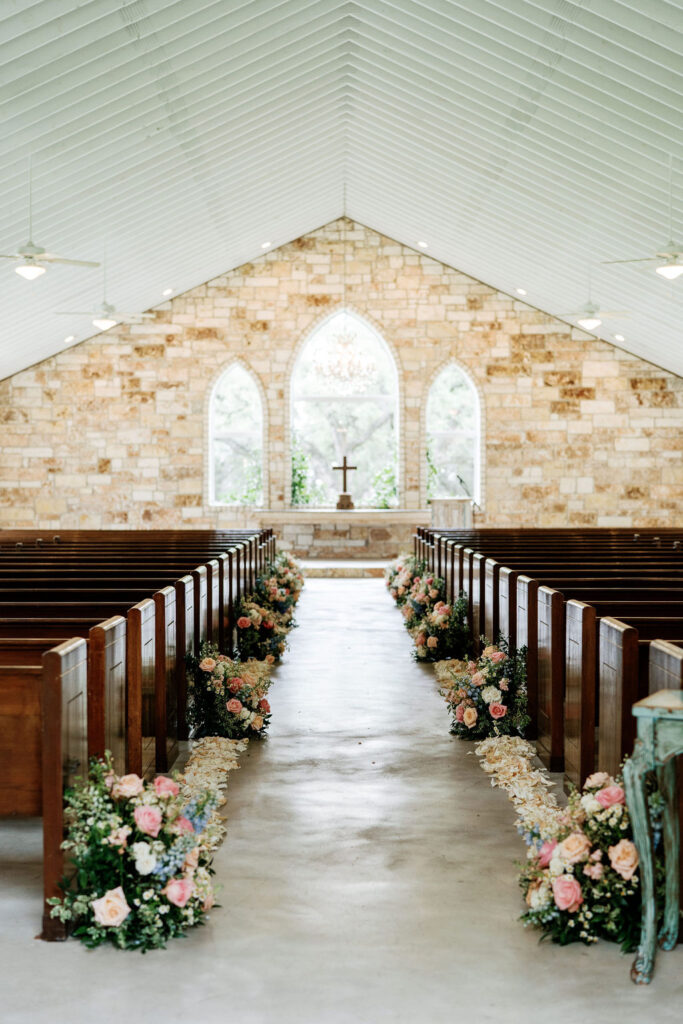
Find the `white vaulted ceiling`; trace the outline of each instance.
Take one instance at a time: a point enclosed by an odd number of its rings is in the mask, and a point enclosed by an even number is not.
[[[653,255],[668,239],[668,163],[673,156],[674,240],[683,242],[683,8],[680,0],[242,0],[3,0],[0,4],[0,159],[4,198],[0,208],[0,251],[12,252],[27,239],[26,178],[29,155],[34,159],[34,242],[65,255],[99,260],[107,243],[108,299],[122,309],[140,311],[161,303],[163,288],[181,292],[261,254],[263,241],[280,244],[341,216],[345,197],[347,215],[410,246],[426,239],[429,254],[512,295],[521,286],[532,304],[554,315],[577,309],[588,299],[588,266],[606,259]],[[0,376],[6,376],[65,347],[65,336],[91,336],[90,320],[55,316],[57,309],[92,309],[102,301],[101,272],[56,265],[35,282],[24,282],[4,260],[0,265]],[[594,268],[592,296],[605,309],[630,309],[631,319],[605,321],[599,336],[625,335],[622,348],[683,374],[683,277],[669,285],[647,264]]]

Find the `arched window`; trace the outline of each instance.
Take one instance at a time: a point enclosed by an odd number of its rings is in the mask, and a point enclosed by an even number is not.
[[[263,412],[261,396],[256,381],[248,371],[238,363],[234,363],[219,378],[211,395],[209,420],[210,454],[210,500],[212,504],[241,505],[259,505],[263,503]]]
[[[398,503],[398,376],[391,352],[381,336],[362,319],[349,311],[343,310],[331,316],[313,333],[300,353],[293,371],[291,385],[292,485],[292,505],[334,506],[342,489],[342,473],[333,469],[345,456],[357,469],[350,474],[347,487],[357,507],[392,507]]]
[[[467,496],[479,501],[479,446],[480,414],[478,393],[469,377],[454,363],[450,363],[438,374],[429,391],[426,410],[427,495],[428,499]]]

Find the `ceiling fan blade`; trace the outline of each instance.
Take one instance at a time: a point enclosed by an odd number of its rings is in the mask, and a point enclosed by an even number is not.
[[[15,261],[20,261],[24,259],[24,257],[18,254],[11,255],[9,254],[0,254],[0,259],[7,259]]]
[[[629,311],[604,311],[600,310],[597,315],[604,318],[630,318],[631,314]]]
[[[55,315],[83,316],[102,316],[103,312],[100,310],[99,312],[79,311],[55,311]]]
[[[100,263],[94,261],[78,260],[60,256],[56,254],[46,253],[37,258],[40,261],[44,261],[54,263],[91,267],[95,268],[100,266]]]
[[[628,259],[605,261],[601,261],[602,265],[607,265],[627,263],[636,263],[641,262],[656,261],[660,259],[660,257],[655,256],[653,257],[644,257],[640,258]]]

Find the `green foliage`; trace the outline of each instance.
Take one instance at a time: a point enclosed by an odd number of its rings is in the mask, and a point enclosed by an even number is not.
[[[192,727],[194,739],[206,736],[219,736],[237,740],[245,737],[262,738],[266,733],[270,720],[270,707],[265,697],[271,684],[268,667],[259,662],[243,663],[220,654],[216,646],[206,642],[201,645],[199,659],[189,653],[186,657],[188,676],[188,719]]]
[[[438,473],[429,444],[426,449],[427,475],[427,497],[429,502],[435,495],[436,487],[438,479]]]
[[[450,732],[462,738],[480,740],[490,736],[517,735],[523,736],[530,719],[527,712],[526,647],[512,651],[506,638],[500,637],[497,645],[487,645],[476,663],[471,662],[461,671],[451,673],[452,681],[444,692],[453,716]],[[486,646],[487,639],[481,638]]]
[[[398,489],[395,465],[389,464],[374,474],[372,485],[373,491],[371,499],[371,506],[379,508],[391,508],[396,506],[398,502]]]
[[[292,438],[291,464],[292,468],[291,489],[291,504],[298,506],[319,505],[324,502],[324,490],[319,486],[311,482],[312,473],[309,456],[302,446],[298,438],[294,434]]]

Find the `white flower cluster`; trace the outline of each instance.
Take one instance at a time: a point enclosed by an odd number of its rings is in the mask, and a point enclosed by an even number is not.
[[[207,790],[219,794],[218,806],[225,804],[229,772],[239,768],[239,757],[247,748],[249,739],[233,740],[222,737],[204,737],[194,743],[191,754],[182,776],[178,779],[183,795],[189,800]],[[210,819],[202,836],[202,844],[210,850],[214,850],[221,844],[226,832],[224,820],[216,809]]]
[[[553,784],[544,770],[532,767],[536,752],[534,745],[518,737],[502,736],[488,738],[476,745],[475,750],[483,769],[491,776],[491,785],[504,788],[518,813],[518,826],[522,832],[534,832],[541,837],[553,834],[561,811],[554,794],[549,791]]]

